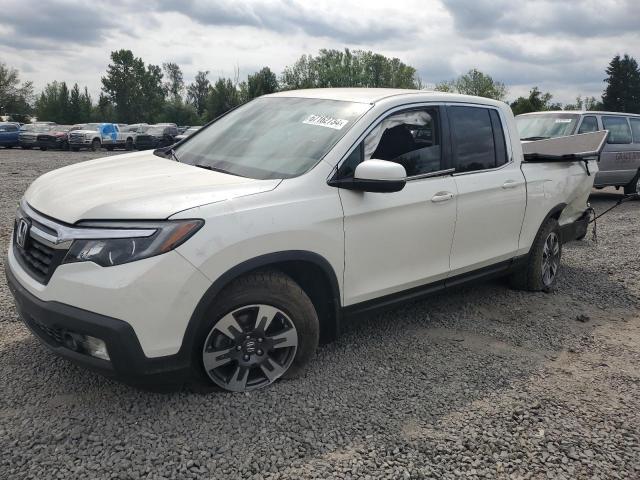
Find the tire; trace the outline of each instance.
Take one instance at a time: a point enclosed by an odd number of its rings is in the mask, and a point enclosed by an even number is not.
[[[125,144],[125,150],[129,151],[133,150],[134,147],[134,143],[132,138],[127,138]]]
[[[289,277],[277,271],[261,271],[239,278],[223,289],[209,309],[198,330],[192,354],[192,367],[197,376],[193,386],[201,393],[213,390],[246,391],[267,387],[279,378],[293,378],[301,374],[314,354],[319,342],[319,324],[317,314],[311,301],[304,291]]]
[[[91,150],[95,152],[101,148],[101,144],[100,140],[96,139],[94,139],[91,144]]]
[[[640,173],[638,173],[630,183],[624,186],[624,194],[627,195],[636,194],[640,195]]]
[[[513,288],[521,290],[532,291],[551,291],[555,286],[559,271],[562,253],[562,245],[559,225],[556,219],[551,218],[546,220],[540,228],[535,238],[525,264],[522,268],[512,274],[510,281]]]

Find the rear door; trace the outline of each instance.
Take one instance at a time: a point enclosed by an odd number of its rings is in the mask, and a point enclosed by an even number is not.
[[[513,160],[505,120],[498,108],[479,105],[449,105],[447,109],[451,134],[453,168],[455,168],[454,179],[457,191],[457,217],[451,253],[451,276],[460,274],[512,258],[516,253],[526,205],[526,189],[524,177],[518,165]]]

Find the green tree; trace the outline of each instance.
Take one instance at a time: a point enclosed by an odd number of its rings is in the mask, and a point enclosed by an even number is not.
[[[75,123],[81,123],[90,122],[91,120],[93,106],[91,97],[86,86],[85,86],[84,90],[80,97],[80,119]]]
[[[574,104],[568,104],[564,105],[563,110],[582,110],[587,111],[602,110],[602,103],[592,96],[583,98],[581,95],[578,95]]]
[[[496,81],[490,76],[476,69],[470,69],[467,73],[460,76],[457,79],[440,83],[436,85],[436,91],[452,92],[489,98],[500,100],[504,100],[508,91],[506,87],[502,82]]]
[[[84,121],[82,118],[82,114],[81,95],[79,87],[76,82],[71,90],[69,101],[69,106],[67,122],[71,124],[76,123],[80,123]]]
[[[419,81],[414,68],[405,64],[396,58],[391,58],[369,51],[357,50],[352,52],[348,48],[343,51],[322,49],[317,56],[303,55],[292,65],[285,68],[281,78],[280,86],[285,89],[339,87],[379,87],[402,88],[417,88]]]
[[[171,122],[180,125],[187,125],[191,126],[200,124],[201,120],[195,108],[192,104],[184,102],[180,97],[172,98],[166,101],[163,107],[163,109],[158,119],[161,122]]]
[[[553,97],[551,93],[547,92],[545,93],[541,92],[537,86],[531,89],[528,97],[519,97],[510,105],[515,116],[516,115],[539,111],[559,110],[563,107],[558,103],[552,103],[551,101]]]
[[[18,70],[7,66],[5,63],[0,62],[0,114],[9,116],[15,121],[27,121],[29,116],[32,112],[32,103],[34,99],[33,86],[32,82],[21,82]]]
[[[208,121],[217,117],[241,104],[241,101],[238,89],[232,80],[228,78],[221,78],[216,81],[207,98],[205,120]]]
[[[162,67],[166,80],[164,84],[164,89],[167,96],[174,99],[181,98],[185,86],[182,72],[180,68],[176,63],[169,62],[167,63],[163,63]]]
[[[193,105],[198,115],[202,117],[205,112],[207,99],[211,88],[211,84],[207,77],[208,77],[209,71],[199,71],[196,75],[193,83],[190,84],[187,88],[187,101]]]
[[[246,102],[252,99],[260,96],[278,91],[279,86],[276,75],[271,71],[269,67],[264,67],[259,72],[249,75],[246,82],[242,82],[240,86],[242,100]]]
[[[612,59],[606,71],[608,77],[604,80],[607,85],[602,97],[603,109],[610,111],[633,113],[640,113],[640,72],[638,64],[634,58],[626,54],[622,58],[618,54]]]
[[[96,122],[111,122],[115,121],[116,113],[115,107],[109,98],[105,94],[101,93],[99,97],[97,105],[92,109],[91,117],[91,121]]]
[[[111,62],[108,66],[106,74],[102,79],[102,89],[107,98],[114,108],[116,121],[128,123],[134,123],[144,121],[152,121],[159,115],[162,110],[165,95],[162,83],[163,77],[161,67],[154,65],[149,65],[145,68],[143,60],[134,56],[130,50],[119,50],[111,53]]]

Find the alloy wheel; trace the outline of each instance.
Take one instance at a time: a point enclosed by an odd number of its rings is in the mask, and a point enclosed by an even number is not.
[[[542,276],[543,284],[547,287],[552,285],[556,277],[560,262],[560,243],[558,235],[556,232],[550,232],[546,239],[543,247],[542,264]]]
[[[282,376],[289,368],[295,357],[298,344],[298,335],[295,326],[286,313],[274,306],[261,304],[240,307],[226,314],[216,322],[207,337],[203,348],[202,359],[205,370],[213,382],[224,389],[238,392],[252,390],[267,386]]]

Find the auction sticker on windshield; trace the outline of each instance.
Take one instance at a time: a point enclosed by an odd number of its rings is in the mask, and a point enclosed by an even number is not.
[[[312,125],[320,126],[334,129],[339,130],[343,128],[349,121],[344,119],[339,119],[327,116],[311,114],[301,123]]]

